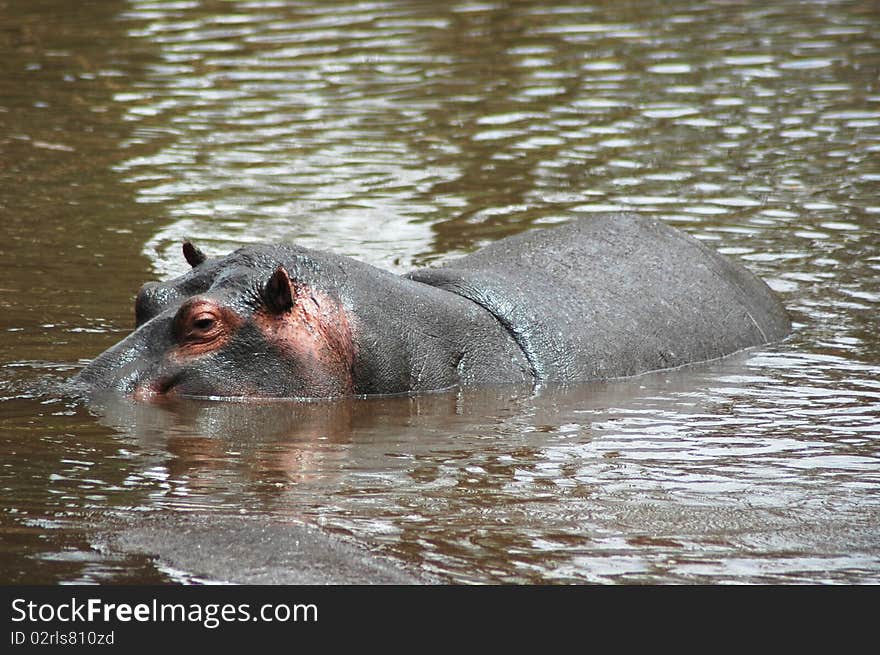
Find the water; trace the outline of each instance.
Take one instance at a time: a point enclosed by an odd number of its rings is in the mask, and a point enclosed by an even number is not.
[[[105,547],[105,536],[150,516],[245,516],[312,525],[353,539],[405,565],[452,582],[582,583],[880,582],[880,193],[880,10],[873,2],[573,3],[289,3],[270,0],[195,2],[8,0],[0,4],[0,397],[0,580],[7,582],[166,582],[192,579],[146,556]],[[561,389],[493,389],[331,403],[257,405],[183,402],[157,407],[110,399],[87,407],[57,394],[55,386],[132,328],[134,294],[142,282],[183,272],[179,241],[190,236],[209,254],[222,254],[242,243],[287,240],[340,252],[398,272],[443,260],[523,229],[563,222],[574,212],[620,208],[654,214],[745,263],[780,293],[796,327],[785,342],[712,363],[623,381]]]

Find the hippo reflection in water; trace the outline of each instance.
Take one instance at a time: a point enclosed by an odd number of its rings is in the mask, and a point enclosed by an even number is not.
[[[501,240],[438,268],[425,268],[400,276],[343,256],[291,245],[247,246],[221,258],[208,258],[189,242],[182,248],[192,270],[167,282],[145,284],[136,297],[136,330],[85,367],[72,381],[78,389],[120,392],[144,399],[173,395],[218,398],[314,398],[438,390],[460,385],[589,381],[623,377],[715,358],[782,338],[791,330],[787,315],[772,291],[749,271],[680,231],[652,218],[623,213],[587,215],[561,227],[534,230]]]

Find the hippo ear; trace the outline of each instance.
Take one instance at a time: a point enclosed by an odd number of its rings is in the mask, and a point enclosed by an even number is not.
[[[283,313],[289,311],[293,306],[293,285],[287,272],[284,267],[279,265],[267,282],[263,291],[263,297],[266,304],[270,311],[274,313]]]
[[[201,250],[189,241],[185,241],[183,244],[183,253],[187,262],[194,268],[205,261],[207,257]]]

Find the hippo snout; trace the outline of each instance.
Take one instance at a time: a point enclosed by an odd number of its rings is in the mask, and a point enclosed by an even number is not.
[[[71,381],[72,388],[84,391],[106,391],[129,395],[142,394],[142,389],[151,389],[153,393],[165,393],[172,388],[175,375],[157,355],[170,329],[170,322],[167,318],[161,317],[144,324],[123,340],[100,355],[77,374]]]

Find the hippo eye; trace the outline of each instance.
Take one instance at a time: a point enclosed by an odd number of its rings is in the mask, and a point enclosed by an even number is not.
[[[218,318],[213,313],[200,311],[191,316],[188,327],[184,333],[184,337],[190,340],[211,340],[219,334],[217,329],[219,324]]]
[[[228,337],[237,324],[234,316],[211,300],[200,298],[194,298],[180,307],[172,323],[171,330],[174,339],[191,354],[200,348],[204,349],[211,345],[219,342]]]

